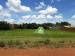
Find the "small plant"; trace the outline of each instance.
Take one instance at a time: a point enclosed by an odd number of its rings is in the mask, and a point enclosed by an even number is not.
[[[6,46],[6,43],[4,41],[0,41],[0,47],[2,48]]]
[[[47,45],[51,44],[50,43],[50,41],[51,40],[48,39],[44,40],[44,44]]]
[[[8,40],[7,42],[7,46],[10,47],[15,47],[15,41],[13,40]]]

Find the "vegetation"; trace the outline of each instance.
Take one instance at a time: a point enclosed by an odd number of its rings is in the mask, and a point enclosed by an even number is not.
[[[54,48],[65,47],[75,47],[75,38],[74,40],[75,36],[75,32],[68,32],[67,30],[67,33],[65,29],[67,28],[64,28],[65,24],[66,26],[71,25],[67,22],[63,22],[54,24],[51,23],[37,24],[34,23],[30,24],[25,23],[27,24],[12,24],[2,21],[0,23],[0,47],[5,47],[10,48],[14,47],[21,48],[26,48],[30,47],[30,48],[34,47],[38,47],[43,46]],[[45,29],[43,34],[35,33],[36,29],[40,26],[41,26]],[[75,29],[74,27],[73,31]],[[63,29],[62,28],[63,25]],[[62,30],[64,29],[64,31]]]
[[[5,31],[5,30],[0,31],[0,47],[11,47],[9,48],[13,47],[22,48],[26,48],[31,47],[29,48],[33,47],[37,47],[44,46],[50,47],[53,48],[51,47],[55,48],[63,46],[64,47],[67,45],[71,45],[71,48],[73,46],[74,48],[75,43],[74,45],[75,41],[75,33],[73,32],[68,32],[56,30],[45,30],[45,33],[43,34],[39,34],[35,33],[35,29],[18,29],[14,30],[9,30]]]
[[[39,24],[34,23],[26,24],[28,23],[18,24],[11,24],[4,21],[0,21],[0,30],[4,30],[15,29],[36,29],[40,26],[44,27],[45,29],[49,29],[51,27],[55,29],[56,28],[58,28],[58,25],[60,29],[61,27],[67,25],[65,26],[71,25],[67,22],[63,22],[59,23],[58,22],[55,24],[51,23],[47,23]]]

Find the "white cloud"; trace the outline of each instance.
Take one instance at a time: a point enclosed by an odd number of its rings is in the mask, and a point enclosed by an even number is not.
[[[22,16],[23,19],[27,19],[31,18],[35,20],[36,19],[40,20],[38,19],[44,19],[45,18],[46,20],[46,16],[41,14],[39,15],[30,15]]]
[[[53,19],[54,17],[50,15],[47,15],[48,20],[49,19]]]
[[[61,15],[46,15],[41,14],[37,15],[30,15],[22,16],[23,22],[25,21],[26,23],[26,21],[30,23],[38,23],[39,24],[46,23],[51,22],[49,23],[54,23],[63,21],[63,16]]]
[[[51,4],[52,4],[56,1],[53,0],[51,0]]]
[[[40,4],[36,7],[34,8],[37,10],[41,9],[46,6],[44,2],[40,2]]]
[[[75,19],[69,19],[68,22],[72,25],[70,26],[75,27]]]
[[[75,15],[74,15],[70,18],[74,19],[75,17]]]
[[[62,1],[60,0],[51,0],[51,4],[53,4],[57,1],[58,2]]]
[[[11,12],[12,9],[12,11],[17,12],[28,12],[32,10],[29,8],[29,7],[21,5],[21,0],[8,0],[7,4],[9,9],[11,10],[5,10],[4,9],[1,5],[0,8],[0,21],[6,21],[12,24],[15,23],[19,24],[24,23],[40,23],[38,24],[50,22],[51,23],[52,22],[53,23],[61,21],[63,17],[62,15],[57,15],[58,13],[58,9],[51,6],[47,6],[48,7],[44,9],[41,9],[42,8],[45,6],[46,6],[42,1],[41,3],[40,1],[40,6],[43,6],[39,8],[40,10],[36,11],[36,14],[35,12],[33,16],[33,12],[30,12],[32,13],[24,16],[20,15],[22,17],[20,18],[21,17],[14,19],[14,18]],[[19,16],[17,13],[16,14]],[[13,14],[14,14],[14,13],[13,12]]]
[[[0,14],[0,21],[7,21],[7,22],[12,24],[15,23],[15,19],[11,19],[11,15],[8,11],[4,11],[4,9]]]
[[[32,19],[36,19],[37,17],[37,15],[32,15],[31,17]]]
[[[7,18],[11,17],[11,15],[9,11],[5,10],[1,10],[0,13],[0,17],[4,17]]]
[[[15,19],[7,18],[3,20],[7,22],[11,24],[17,23],[16,22],[16,20]]]
[[[40,10],[39,13],[42,14],[56,14],[58,11],[58,9],[56,8],[51,7],[53,6],[49,6],[44,10]]]
[[[70,26],[75,27],[75,15],[72,15],[70,19],[66,20],[72,25]]]
[[[55,15],[55,18],[60,19],[62,19],[64,17],[60,15]]]
[[[63,21],[63,16],[61,15],[56,15],[50,16],[52,15],[47,15],[47,18],[48,22],[52,23],[61,22]]]
[[[8,0],[8,2],[6,3],[9,9],[16,12],[27,12],[31,11],[30,7],[25,6],[21,5],[21,0]]]
[[[60,22],[63,21],[63,15],[62,15],[58,13],[58,9],[54,7],[51,6],[47,6],[47,8],[43,10],[39,10],[38,14],[39,13],[39,15],[36,18],[40,18],[38,20],[36,20],[36,23],[37,21],[40,20],[40,21],[43,21],[45,24],[46,22],[50,22],[50,23],[56,23],[56,22]],[[44,21],[43,21],[44,20]]]
[[[28,19],[32,16],[29,15],[25,15],[27,16],[22,16],[22,19]]]
[[[38,24],[47,23],[47,21],[46,16],[41,14],[42,15],[34,15],[30,18],[32,18],[31,23],[37,23]],[[34,18],[33,19],[33,17],[34,17]]]
[[[41,7],[42,6],[46,6],[44,2],[40,2]]]
[[[11,15],[12,16],[10,12],[9,11],[5,9],[0,5],[0,21],[7,21],[7,22],[12,24],[16,21],[13,19],[11,19]]]
[[[23,21],[27,22],[26,21],[29,23],[39,23],[37,24],[46,23],[47,22],[46,17],[45,15],[25,15],[27,16],[22,16]]]
[[[3,8],[2,5],[0,5],[0,12]]]
[[[41,14],[39,15],[38,15],[36,19],[46,19],[46,16]]]

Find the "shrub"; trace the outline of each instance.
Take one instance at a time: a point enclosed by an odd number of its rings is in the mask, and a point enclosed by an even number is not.
[[[0,47],[2,47],[2,48],[6,46],[6,45],[5,41],[0,41]]]

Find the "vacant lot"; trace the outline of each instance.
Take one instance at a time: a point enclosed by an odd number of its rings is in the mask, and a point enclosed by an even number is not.
[[[0,56],[75,56],[75,52],[74,54],[75,50],[75,32],[70,32],[55,30],[45,30],[44,34],[41,34],[35,33],[35,30],[29,29],[24,29],[20,30],[22,29],[18,29],[16,30],[10,30],[4,31],[0,31]],[[17,49],[20,48],[22,49]]]
[[[67,46],[75,47],[75,32],[70,32],[55,30],[46,30],[45,29],[44,34],[35,33],[35,28],[34,30],[32,29],[24,29],[20,30],[22,29],[18,29],[16,30],[12,30],[2,31],[4,30],[0,31],[0,47],[16,47],[23,48],[32,47],[45,46],[53,48],[54,47],[58,48],[61,47],[69,47]]]

